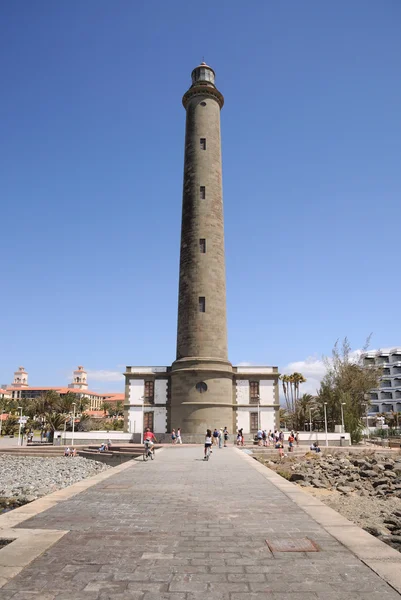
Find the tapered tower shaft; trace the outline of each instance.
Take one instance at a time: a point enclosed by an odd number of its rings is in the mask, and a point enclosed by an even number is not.
[[[227,360],[226,291],[225,276],[224,226],[223,217],[221,142],[220,129],[220,110],[224,102],[223,96],[214,85],[215,72],[204,63],[192,71],[192,85],[183,98],[183,104],[186,110],[186,124],[180,261],[177,346],[177,359],[188,357],[207,357]]]
[[[191,436],[192,441],[202,441],[207,427],[233,427],[233,377],[232,366],[227,357],[226,299],[221,147],[220,128],[220,111],[225,100],[214,84],[215,76],[213,69],[203,63],[192,71],[192,85],[183,97],[183,104],[186,111],[186,125],[180,263],[177,344],[177,357],[171,368],[171,427],[181,426],[184,433]]]

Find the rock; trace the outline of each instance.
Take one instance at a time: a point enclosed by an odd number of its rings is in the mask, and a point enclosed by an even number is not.
[[[327,489],[327,484],[323,483],[321,480],[317,479],[313,479],[311,482],[314,487],[318,488]]]
[[[381,479],[375,480],[372,484],[374,488],[384,485],[387,486],[388,484],[389,483],[387,478],[383,478]]]
[[[377,476],[378,474],[373,470],[372,469],[366,470],[361,469],[359,472],[359,475],[364,478],[378,477]]]
[[[296,473],[292,473],[289,479],[289,481],[293,482],[300,481],[304,481],[305,479],[305,475],[302,473],[297,472],[299,473],[294,472]]]
[[[395,529],[401,529],[401,519],[398,519],[394,517],[388,517],[384,519],[384,522],[388,528],[389,530],[392,526]]]
[[[388,470],[384,472],[384,475],[388,478],[397,479],[397,475],[394,471],[390,471]]]
[[[353,491],[353,487],[341,485],[336,487],[337,491],[342,492],[340,493],[346,494],[350,493]]]
[[[387,535],[387,533],[385,529],[374,526],[367,526],[363,527],[363,529],[372,535],[376,537],[385,536]]]

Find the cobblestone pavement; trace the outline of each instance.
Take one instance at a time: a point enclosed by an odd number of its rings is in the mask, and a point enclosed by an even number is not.
[[[70,530],[65,536],[0,590],[0,599],[31,600],[173,600],[348,600],[362,598],[366,600],[400,600],[400,595],[396,592],[258,472],[233,448],[215,449],[209,463],[201,460],[202,448],[184,447],[161,450],[153,462],[136,462],[128,469],[22,523],[24,529],[32,528]],[[265,540],[293,540],[306,537],[311,539],[321,548],[319,552],[271,552]]]

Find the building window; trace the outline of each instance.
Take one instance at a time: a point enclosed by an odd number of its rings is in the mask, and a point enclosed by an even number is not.
[[[206,106],[206,102],[202,101],[201,103],[200,101],[200,105],[203,107]]]
[[[153,433],[154,425],[153,412],[144,412],[144,429],[145,431],[148,427]]]
[[[205,312],[205,297],[199,297],[199,312]]]
[[[258,413],[256,412],[254,413],[250,413],[250,432],[253,433],[257,432],[258,430]]]
[[[206,383],[204,382],[200,382],[196,384],[196,390],[200,393],[204,393],[207,391],[208,387]]]
[[[250,402],[253,403],[258,403],[259,399],[259,381],[250,381]]]
[[[153,403],[154,401],[154,381],[145,381],[145,392],[144,396],[145,398],[145,402],[149,403]]]
[[[200,199],[202,199],[202,200],[206,198],[206,190],[205,186],[200,186]]]
[[[201,150],[206,150],[206,138],[200,138],[200,146]]]
[[[199,240],[200,252],[201,253],[206,253],[206,239],[202,238]]]

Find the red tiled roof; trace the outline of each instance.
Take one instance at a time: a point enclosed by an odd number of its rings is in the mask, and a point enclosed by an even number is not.
[[[124,394],[117,394],[113,392],[105,393],[107,392],[96,392],[89,390],[85,389],[71,388],[63,386],[25,386],[21,388],[15,388],[10,386],[3,390],[3,393],[22,390],[29,391],[55,391],[61,394],[72,393],[95,396],[100,399],[112,399],[112,401],[116,401],[124,399]]]

